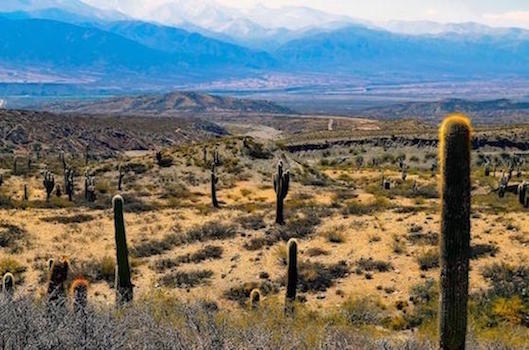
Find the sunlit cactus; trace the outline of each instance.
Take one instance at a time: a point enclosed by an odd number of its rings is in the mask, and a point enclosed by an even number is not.
[[[5,273],[2,279],[2,292],[5,297],[9,300],[13,299],[14,295],[15,285],[15,279],[13,274],[9,272]]]
[[[43,175],[43,184],[45,188],[46,192],[46,201],[49,201],[50,197],[51,194],[55,186],[55,180],[54,175],[50,172],[46,170]]]
[[[256,310],[260,307],[259,306],[261,299],[261,293],[259,289],[256,288],[252,290],[250,294],[250,307],[252,310]]]
[[[129,262],[124,220],[123,213],[124,202],[122,197],[117,195],[112,199],[114,215],[115,240],[116,248],[116,274],[115,278],[116,298],[116,306],[121,306],[125,303],[132,301],[133,297],[133,286],[131,280],[131,275]]]
[[[71,287],[71,292],[73,307],[73,311],[76,313],[84,313],[88,302],[87,300],[88,294],[88,281],[83,277],[78,277],[73,280]]]
[[[439,157],[441,164],[441,216],[440,265],[441,269],[440,282],[440,303],[439,322],[440,348],[444,350],[465,349],[467,318],[468,285],[470,246],[470,204],[471,198],[470,165],[471,131],[470,121],[464,115],[453,115],[446,118],[441,127]]]
[[[69,263],[66,257],[62,257],[61,259],[57,260],[50,260],[49,265],[50,270],[49,271],[47,293],[47,304],[49,308],[56,307],[63,307],[66,302],[66,290],[64,284],[68,276]]]

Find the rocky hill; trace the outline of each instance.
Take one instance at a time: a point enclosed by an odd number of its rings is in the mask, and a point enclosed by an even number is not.
[[[293,114],[291,110],[268,101],[248,100],[229,97],[224,97],[194,92],[174,92],[162,95],[152,95],[117,97],[109,99],[86,101],[75,101],[57,102],[41,106],[42,109],[55,112],[66,113],[100,114],[109,115],[144,115],[167,116],[179,116],[187,114],[206,113],[240,113]]]
[[[422,102],[409,102],[383,107],[370,108],[362,112],[360,115],[377,119],[393,119],[410,118],[433,122],[439,121],[449,113],[458,112],[466,113],[472,118],[474,122],[492,124],[525,123],[529,122],[529,102],[518,102],[506,99],[501,99],[482,101],[476,101],[460,99],[444,99],[446,100]]]
[[[0,148],[2,152],[25,151],[41,148],[44,152],[62,150],[69,153],[83,152],[88,146],[93,153],[109,156],[119,151],[140,150],[146,150],[193,141],[205,139],[209,137],[227,134],[225,129],[214,123],[198,118],[181,118],[159,117],[154,124],[151,117],[111,117],[59,115],[47,112],[16,110],[0,110]]]

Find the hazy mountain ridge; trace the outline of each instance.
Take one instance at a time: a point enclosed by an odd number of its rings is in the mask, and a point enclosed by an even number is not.
[[[118,115],[180,116],[184,114],[195,113],[244,113],[293,114],[292,110],[268,101],[250,100],[217,96],[193,92],[174,92],[162,95],[149,95],[126,97],[121,97],[92,101],[68,101],[46,104],[39,108],[49,111],[57,112],[91,114]]]
[[[475,101],[460,99],[445,99],[440,101],[416,102],[409,102],[397,104],[386,107],[379,107],[367,109],[360,113],[363,116],[380,119],[393,119],[410,118],[436,122],[441,120],[445,116],[450,113],[458,112],[465,113],[471,116],[473,120],[480,123],[495,124],[516,123],[520,122],[525,123],[529,122],[529,102],[520,102],[507,99],[499,99],[483,101]]]

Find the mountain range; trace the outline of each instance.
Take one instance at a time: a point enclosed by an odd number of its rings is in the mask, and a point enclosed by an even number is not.
[[[379,79],[383,81],[453,79],[485,79],[489,77],[515,77],[526,78],[529,74],[529,31],[517,28],[493,28],[474,23],[444,24],[429,22],[390,22],[375,24],[301,7],[286,7],[282,9],[269,9],[261,6],[250,11],[232,10],[211,2],[176,0],[146,12],[141,19],[113,10],[96,8],[78,0],[4,0],[0,4],[0,82],[40,83],[45,75],[47,82],[75,81],[99,88],[146,89],[163,86],[172,88],[220,80],[231,81],[239,79],[267,79],[271,76],[293,76],[321,75],[327,77]],[[116,1],[123,6],[134,6],[135,1]]]

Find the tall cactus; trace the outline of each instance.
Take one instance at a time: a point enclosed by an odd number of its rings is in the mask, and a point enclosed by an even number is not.
[[[55,261],[50,260],[49,268],[50,268],[48,280],[47,297],[47,302],[48,308],[57,307],[57,306],[61,307],[65,306],[66,300],[66,292],[64,284],[68,276],[68,271],[69,265],[68,261],[65,256],[60,259]]]
[[[218,182],[219,178],[215,173],[215,163],[213,163],[211,167],[211,194],[212,204],[214,208],[219,208],[219,205],[216,194],[216,185]]]
[[[116,306],[122,306],[124,303],[132,301],[133,297],[133,286],[131,280],[131,275],[129,262],[123,213],[124,202],[122,197],[117,195],[112,199],[114,214],[115,240],[116,246],[116,260],[117,264],[116,269],[115,283],[116,293]]]
[[[468,278],[469,270],[470,240],[470,191],[471,187],[470,178],[470,167],[471,129],[470,122],[464,115],[451,115],[446,118],[442,124],[440,132],[440,142],[439,157],[441,164],[441,199],[442,203],[441,220],[440,260],[441,264],[440,287],[440,318],[439,323],[440,349],[449,350],[464,349],[467,325]]]
[[[74,184],[74,173],[73,169],[66,169],[64,175],[65,179],[64,188],[65,186],[65,191],[68,196],[69,201],[73,201],[74,189],[75,189]]]
[[[296,291],[298,278],[297,259],[297,241],[294,239],[289,239],[287,246],[288,255],[287,260],[288,271],[287,269],[287,286],[286,290],[285,313],[292,313],[294,308],[294,304],[296,297]]]
[[[14,277],[12,273],[6,272],[8,273],[5,273],[2,279],[2,291],[5,297],[9,300],[13,299],[14,295],[15,281]]]
[[[273,177],[274,188],[276,195],[276,218],[275,222],[280,225],[284,224],[284,216],[283,214],[284,200],[288,193],[290,176],[289,171],[283,172],[283,162],[280,160],[277,167],[277,173]]]
[[[49,172],[50,171],[45,170],[43,176],[44,177],[43,182],[46,192],[46,201],[49,201],[50,197],[51,194],[55,186],[55,181],[53,173]]]

